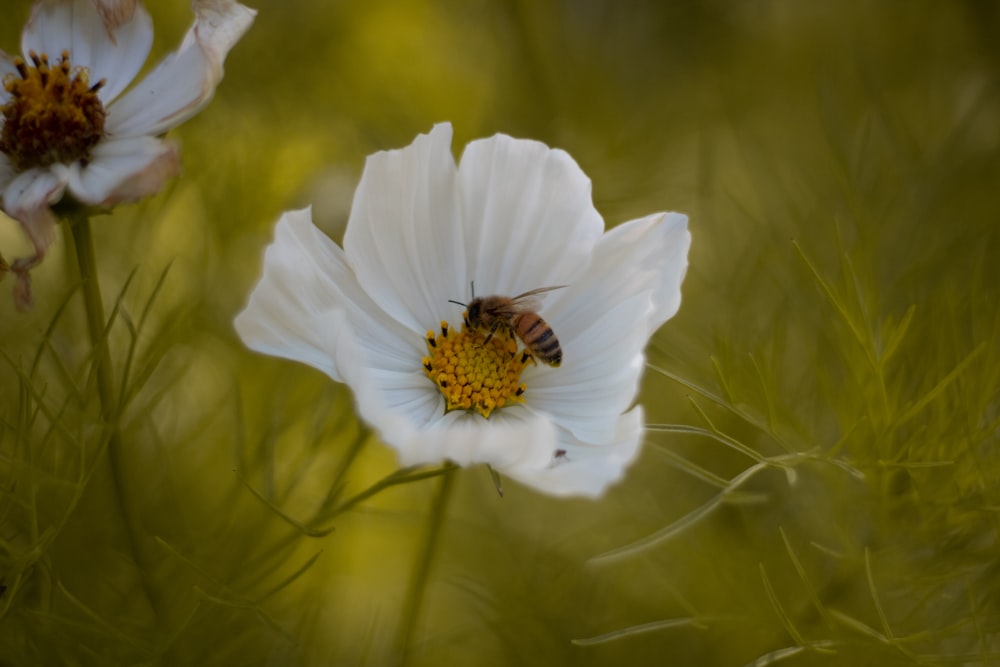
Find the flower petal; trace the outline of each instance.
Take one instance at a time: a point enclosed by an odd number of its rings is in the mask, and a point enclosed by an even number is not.
[[[590,180],[567,153],[538,142],[497,135],[489,139],[474,141],[467,145],[459,164],[459,178],[469,279],[475,281],[477,295],[502,294],[513,296],[537,288],[571,283],[586,269],[591,251],[604,230],[604,222],[592,205]]]
[[[383,438],[399,452],[400,461],[404,466],[448,460],[463,466],[485,463],[501,468],[520,466],[526,468],[539,467],[549,460],[557,442],[555,429],[551,421],[525,410],[506,410],[487,421],[478,415],[458,411],[437,415],[430,423],[420,424],[410,421],[396,425],[392,430],[381,429]],[[379,425],[380,419],[372,423]]]
[[[9,215],[19,221],[34,245],[37,259],[30,266],[37,264],[55,237],[55,220],[48,207],[61,199],[66,183],[55,171],[37,168],[20,173],[3,190],[3,208]]]
[[[48,248],[55,239],[56,220],[49,207],[61,198],[65,189],[65,181],[52,170],[32,169],[22,173],[9,182],[3,192],[3,206],[5,211],[19,222],[34,246],[34,255],[16,259],[9,268],[17,277],[15,288],[15,303],[19,310],[27,310],[32,304],[31,285],[29,271],[42,261]]]
[[[92,0],[105,25],[108,30],[112,31],[116,28],[131,21],[138,5],[137,0]]]
[[[341,353],[338,347],[343,331],[330,329],[329,320],[331,311],[340,311],[339,317],[369,349],[371,358],[389,370],[418,371],[423,338],[414,335],[380,311],[360,288],[340,249],[312,223],[310,209],[284,213],[276,225],[275,239],[264,255],[264,276],[252,292],[248,305],[235,319],[236,330],[246,345],[259,352],[299,361],[322,371],[336,381],[348,382],[335,363]]]
[[[338,373],[353,390],[360,418],[374,428],[384,442],[396,450],[402,465],[436,464],[446,460],[465,466],[482,463],[504,466],[542,467],[550,460],[557,443],[556,430],[549,419],[526,410],[509,409],[495,415],[487,422],[478,415],[457,411],[445,414],[440,396],[427,379],[414,373],[403,376],[403,383],[386,387],[384,374],[370,367],[371,358],[341,310],[330,313],[325,324],[325,330],[334,332],[336,352],[335,363]],[[397,400],[406,396],[412,403],[408,406]],[[398,399],[390,404],[389,398]]]
[[[562,336],[563,363],[558,369],[544,368],[531,369],[522,376],[528,387],[526,398],[532,407],[547,414],[561,427],[569,431],[579,440],[598,445],[609,442],[614,436],[615,424],[619,416],[634,400],[644,366],[643,350],[648,340],[644,324],[651,314],[649,292],[619,297],[616,302],[592,302],[586,296],[587,287],[581,287],[584,295],[571,301],[575,309],[565,318],[558,310],[550,323],[554,331],[573,332],[570,336]],[[561,325],[564,320],[574,326]]]
[[[677,310],[690,237],[687,232],[685,215],[659,213],[621,225],[605,234],[598,243],[588,272],[575,283],[558,293],[543,313],[563,347],[563,365],[558,369],[532,369],[524,375],[533,407],[551,415],[557,423],[582,441],[599,444],[612,438],[617,417],[634,400],[644,363],[643,350],[652,332]]]
[[[147,134],[156,136],[181,123],[195,114],[209,101],[224,74],[223,63],[228,52],[251,25],[256,12],[232,0],[194,0],[196,20],[177,51],[169,55],[139,83],[108,109],[107,130],[113,135],[121,137]]]
[[[659,266],[659,279],[653,294],[654,313],[649,323],[649,335],[653,333],[665,322],[676,314],[681,304],[681,286],[687,270],[691,236],[688,230],[688,219],[686,215],[672,212],[667,214],[654,233],[660,236],[660,243],[667,248],[665,254],[659,257],[652,257],[651,261]]]
[[[94,148],[89,164],[85,166],[75,163],[67,167],[69,188],[74,197],[83,203],[102,206],[111,206],[118,203],[136,201],[159,192],[168,180],[180,173],[180,160],[177,145],[151,137],[141,136],[101,142]]]
[[[637,407],[617,418],[613,442],[603,446],[591,446],[576,442],[562,431],[559,446],[563,453],[553,458],[548,465],[543,467],[519,466],[497,469],[502,473],[547,494],[557,496],[583,496],[595,498],[603,494],[609,485],[619,480],[638,453],[644,432],[642,407]]]
[[[312,224],[308,210],[285,213],[277,225],[275,239],[265,254],[264,276],[251,295],[248,306],[235,320],[236,331],[248,346],[257,351],[306,363],[351,386],[361,418],[374,427],[385,442],[397,450],[404,466],[450,460],[463,465],[485,462],[507,465],[542,466],[548,462],[557,444],[555,428],[547,418],[522,409],[505,410],[486,421],[478,415],[459,412],[444,414],[442,397],[420,368],[423,339],[386,314],[365,294],[346,262],[344,253]]]
[[[419,136],[405,149],[379,152],[369,157],[356,192],[344,241],[345,253],[363,288],[383,310],[419,335],[456,313],[448,299],[461,299],[467,292],[464,249],[455,188],[456,169],[450,148],[452,133],[449,123],[434,126],[429,134]]]
[[[126,22],[108,23],[90,0],[67,0],[56,2],[38,2],[22,34],[22,49],[26,56],[31,51],[47,54],[51,60],[59,58],[63,50],[70,50],[72,65],[88,68],[92,84],[104,78],[105,84],[98,94],[106,103],[114,98],[129,85],[143,65],[149,52],[153,38],[152,22],[146,10],[138,5]]]

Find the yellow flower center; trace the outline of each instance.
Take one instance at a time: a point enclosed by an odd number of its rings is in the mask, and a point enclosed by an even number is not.
[[[454,333],[446,322],[442,321],[440,334],[429,330],[426,339],[429,355],[422,360],[424,371],[446,399],[445,410],[473,410],[487,419],[494,410],[513,403],[523,403],[527,386],[520,382],[520,374],[529,363],[534,364],[534,359],[527,350],[519,351],[517,342],[512,333],[504,328],[499,329],[486,341],[489,332],[471,328],[466,324],[461,332]]]
[[[8,74],[3,81],[4,88],[10,96],[9,101],[0,108],[4,121],[0,139],[0,151],[6,154],[18,170],[49,166],[54,163],[89,162],[91,149],[103,138],[106,113],[97,91],[104,85],[104,79],[91,86],[86,68],[71,68],[68,51],[64,51],[58,63],[50,66],[47,54],[29,53],[34,65],[28,65],[21,57],[14,60],[19,76]]]

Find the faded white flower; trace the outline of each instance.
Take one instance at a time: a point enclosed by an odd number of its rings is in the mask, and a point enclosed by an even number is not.
[[[28,271],[40,262],[54,237],[55,219],[50,207],[62,200],[67,191],[80,204],[104,208],[157,193],[180,169],[177,146],[157,137],[195,114],[208,102],[222,77],[225,55],[251,25],[256,13],[232,0],[193,0],[195,21],[179,47],[137,84],[126,91],[147,58],[154,37],[149,13],[134,0],[38,0],[22,33],[22,57],[12,57],[0,51],[0,115],[0,189],[4,212],[19,221],[34,245],[34,256],[14,260],[10,269],[20,277],[16,290],[18,305],[24,307],[30,299]]]
[[[569,155],[536,142],[500,135],[468,144],[458,166],[451,155],[451,126],[444,124],[419,137],[406,149],[377,153],[369,157],[354,199],[342,250],[312,224],[309,210],[288,212],[278,221],[275,239],[264,255],[264,275],[235,324],[240,337],[254,350],[307,363],[352,388],[360,414],[398,454],[403,465],[452,461],[461,465],[487,463],[502,473],[549,494],[599,496],[636,456],[644,432],[642,408],[632,407],[644,365],[644,349],[651,334],[678,310],[690,241],[686,215],[657,213],[607,231],[591,200],[590,182]],[[518,334],[503,322],[491,330],[482,312],[470,312],[473,326],[463,325],[464,303],[471,302],[473,285],[477,295],[516,296],[539,288],[565,286],[536,295],[543,328]],[[554,360],[552,336],[561,348],[561,366],[541,362]],[[536,354],[528,354],[522,338],[532,341]]]

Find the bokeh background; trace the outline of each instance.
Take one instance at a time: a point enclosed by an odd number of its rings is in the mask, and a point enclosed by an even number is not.
[[[115,366],[129,401],[122,422],[129,506],[144,528],[133,552],[110,491],[76,274],[64,232],[35,278],[36,308],[26,315],[13,311],[9,279],[0,288],[0,665],[905,665],[1000,664],[1000,376],[999,351],[1000,5],[986,0],[824,3],[775,0],[679,2],[543,1],[364,2],[256,0],[257,22],[231,54],[215,100],[170,136],[182,145],[185,171],[162,195],[93,220]],[[689,213],[693,242],[681,311],[653,338],[642,395],[651,427],[643,453],[622,482],[599,501],[552,499],[505,480],[502,499],[482,467],[457,471],[446,497],[437,477],[390,487],[336,516],[331,508],[396,470],[394,455],[355,421],[350,393],[312,369],[246,352],[231,327],[260,273],[262,255],[280,211],[312,204],[317,223],[339,242],[366,154],[403,145],[445,119],[454,123],[456,155],[467,140],[502,132],[566,149],[593,180],[595,204],[609,226],[661,209]],[[191,19],[187,2],[160,0],[150,5],[157,32],[152,61],[176,47]],[[14,53],[30,2],[4,0],[0,45]],[[29,250],[16,224],[0,217],[0,252],[10,259]]]

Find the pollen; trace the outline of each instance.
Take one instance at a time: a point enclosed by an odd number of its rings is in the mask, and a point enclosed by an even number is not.
[[[22,171],[35,167],[46,167],[55,163],[89,162],[91,150],[105,135],[106,112],[98,94],[105,80],[90,85],[88,69],[71,67],[68,51],[63,51],[58,63],[51,64],[47,55],[30,52],[31,65],[20,57],[14,61],[18,74],[10,73],[4,78],[3,85],[10,98],[0,109],[3,116],[3,126],[0,132],[0,151],[6,154],[17,169]]]
[[[423,370],[445,398],[445,412],[456,410],[474,411],[488,419],[493,411],[515,403],[523,403],[527,386],[519,381],[521,373],[528,364],[534,364],[534,360],[528,352],[519,350],[517,341],[508,330],[497,331],[487,340],[487,332],[465,326],[459,333],[452,330],[447,322],[440,322],[440,332],[428,331],[425,339],[429,355],[422,359]]]

